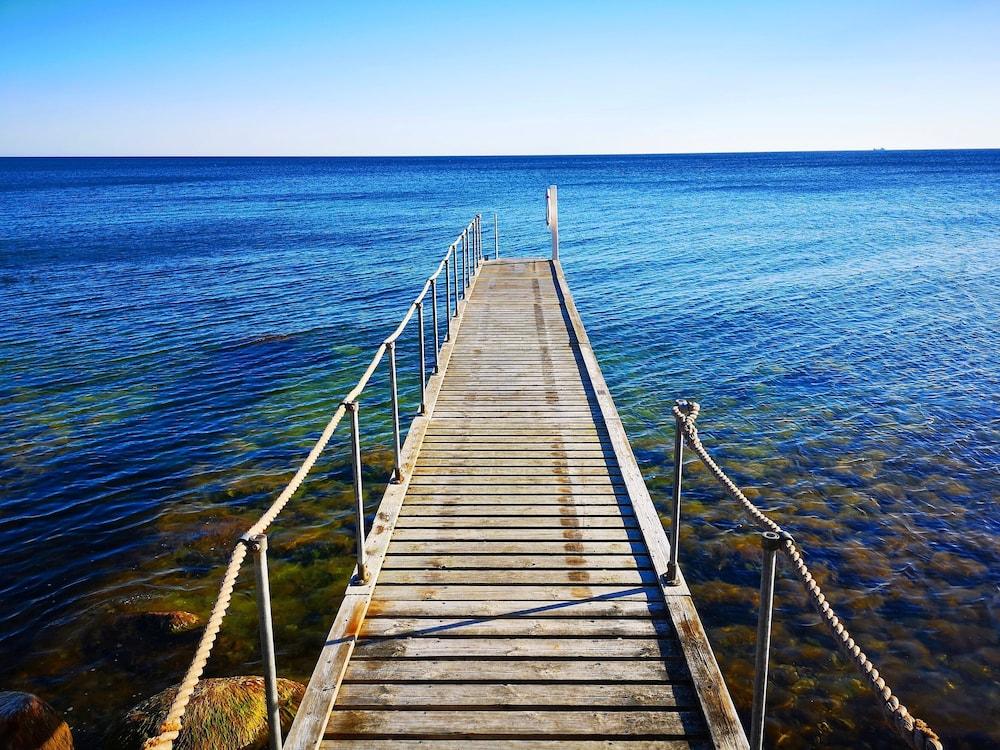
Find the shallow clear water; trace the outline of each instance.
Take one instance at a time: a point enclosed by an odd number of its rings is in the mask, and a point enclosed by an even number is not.
[[[476,159],[190,159],[0,160],[0,571],[0,688],[36,691],[64,712],[85,746],[99,746],[100,727],[123,708],[177,680],[190,655],[190,643],[166,644],[139,657],[108,647],[103,634],[115,612],[176,608],[207,614],[231,542],[280,488],[455,234],[476,211],[500,214],[502,254],[546,254],[543,187],[559,183],[563,266],[657,504],[667,510],[674,397],[700,400],[702,435],[732,475],[800,541],[828,595],[909,708],[941,731],[951,748],[1000,744],[1000,512],[997,508],[1000,431],[1000,151]],[[353,528],[343,436],[337,437],[298,501],[281,517],[272,540],[279,666],[285,676],[306,679],[349,571]],[[867,691],[833,647],[793,580],[784,576],[778,586],[769,738],[781,747],[894,747]],[[749,704],[760,545],[703,469],[687,465],[681,560],[735,699],[744,716]],[[210,673],[258,672],[252,586],[241,587]],[[366,443],[373,506],[388,465],[384,419],[375,418],[385,388],[371,395]],[[401,354],[408,413],[416,406],[411,341]]]

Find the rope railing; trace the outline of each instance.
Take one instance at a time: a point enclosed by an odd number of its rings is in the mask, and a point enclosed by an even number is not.
[[[438,281],[443,271],[446,280],[445,343],[452,339],[452,318],[459,314],[460,291],[464,296],[486,258],[483,248],[481,215],[477,214],[459,234],[407,310],[397,327],[380,345],[357,383],[338,406],[302,464],[272,504],[235,544],[227,563],[216,599],[192,660],[156,735],[146,740],[143,750],[171,750],[181,731],[186,709],[203,674],[229,607],[243,563],[250,550],[256,554],[259,614],[261,618],[262,653],[273,655],[270,616],[270,595],[267,589],[265,533],[296,493],[325,449],[346,414],[351,413],[355,500],[358,580],[366,580],[364,505],[362,499],[360,442],[358,431],[358,400],[387,354],[389,358],[394,441],[394,464],[392,481],[402,481],[398,391],[396,379],[395,344],[417,314],[419,326],[421,397],[420,415],[424,412],[427,382],[423,309],[427,296],[431,294],[434,355],[433,368],[436,374],[441,348],[438,319]],[[265,690],[268,706],[270,748],[280,748],[281,744],[277,705],[277,676],[265,657]]]
[[[790,534],[756,507],[716,463],[700,439],[695,423],[701,407],[695,402],[677,401],[673,409],[679,435],[683,435],[684,441],[694,451],[711,473],[722,485],[727,495],[737,503],[750,523],[767,534],[768,539],[773,540],[774,549],[783,551],[791,561],[796,576],[802,584],[811,604],[823,619],[839,648],[854,665],[879,697],[879,706],[898,735],[914,750],[942,750],[943,746],[937,734],[922,720],[913,716],[894,694],[876,667],[852,637],[841,618],[837,616],[820,587],[811,574],[798,547]],[[752,734],[760,734],[763,729],[757,714],[763,714],[763,691],[759,697],[755,689],[755,704],[759,699],[762,705],[754,707],[755,723]],[[675,469],[679,480],[680,449],[676,446]],[[675,496],[675,520],[679,512],[679,491]],[[764,649],[764,678],[766,681],[766,643]],[[768,607],[768,621],[770,602],[764,602],[762,594],[762,609]],[[758,656],[760,656],[760,639],[758,635]]]

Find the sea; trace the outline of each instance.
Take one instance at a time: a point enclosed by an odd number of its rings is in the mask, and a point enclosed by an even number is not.
[[[493,256],[495,215],[500,257],[548,255],[544,188],[559,187],[561,262],[657,508],[668,524],[675,398],[699,401],[701,438],[748,495],[795,536],[829,600],[911,713],[930,722],[950,748],[1000,747],[1000,151],[881,151],[864,152],[472,158],[0,158],[0,690],[29,690],[51,703],[72,726],[79,747],[110,747],[108,728],[132,705],[178,681],[194,650],[191,640],[163,634],[152,644],[130,645],[121,630],[130,613],[181,609],[206,617],[232,544],[291,477],[323,426],[461,229],[477,212],[483,216],[485,250]],[[270,554],[279,674],[306,682],[352,568],[353,523],[346,432],[335,437],[312,476],[272,529]],[[783,560],[779,563],[767,727],[768,743],[782,749],[898,747],[871,692],[836,648]],[[738,710],[748,722],[761,557],[759,538],[699,463],[688,456],[679,558]],[[206,674],[260,674],[252,575],[245,572]],[[384,372],[378,371],[363,425],[368,508],[374,511],[391,464]],[[417,408],[416,345],[407,339],[399,353],[404,425]]]

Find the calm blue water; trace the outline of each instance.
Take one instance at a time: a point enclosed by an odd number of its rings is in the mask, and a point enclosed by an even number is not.
[[[559,183],[563,266],[657,503],[665,511],[670,479],[671,401],[682,396],[701,401],[703,436],[738,480],[801,541],[829,596],[911,710],[941,730],[952,748],[1000,744],[1000,512],[997,507],[1000,466],[1000,151],[478,159],[0,159],[0,595],[0,689],[32,689],[63,710],[82,742],[99,747],[95,726],[180,676],[191,646],[169,644],[141,661],[101,647],[100,634],[117,612],[171,608],[207,613],[229,545],[287,477],[456,233],[475,212],[500,215],[502,254],[545,254],[544,186]],[[287,676],[307,678],[349,568],[352,530],[343,450],[336,444],[274,541],[279,661]],[[779,583],[770,738],[782,747],[890,747],[869,695],[837,656],[790,578]],[[681,558],[738,707],[748,711],[759,547],[708,477],[690,465]],[[251,587],[243,587],[211,673],[257,671]],[[384,421],[366,435],[374,496],[385,464]],[[403,384],[413,407],[413,374]]]

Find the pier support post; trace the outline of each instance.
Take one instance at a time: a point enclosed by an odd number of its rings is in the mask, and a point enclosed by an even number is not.
[[[269,732],[269,750],[281,750],[282,744],[280,714],[280,706],[278,700],[276,663],[275,658],[267,560],[267,535],[261,534],[245,540],[250,551],[254,553],[254,562],[261,651],[264,673],[266,706]]]
[[[680,418],[675,418],[674,463],[673,489],[672,498],[673,502],[672,509],[669,558],[665,584],[674,585],[679,583],[678,572],[679,542],[681,511],[681,493],[682,483],[683,449],[684,443],[681,422]],[[678,399],[675,403],[682,409],[687,406],[687,402]]]
[[[763,565],[761,574],[760,597],[756,646],[750,743],[751,750],[761,750],[763,742],[764,721],[773,607],[773,599],[777,553],[781,545],[781,537],[773,532],[762,532],[761,539],[763,554]]]
[[[396,357],[396,346],[395,341],[388,342],[390,392],[393,427],[394,466],[392,482],[397,483],[402,482],[400,428]]]
[[[356,553],[358,572],[358,582],[366,582],[368,578],[365,550],[365,527],[360,440],[359,413],[359,404],[355,401],[343,403],[351,418],[351,436],[353,484],[355,501],[356,525]]]

